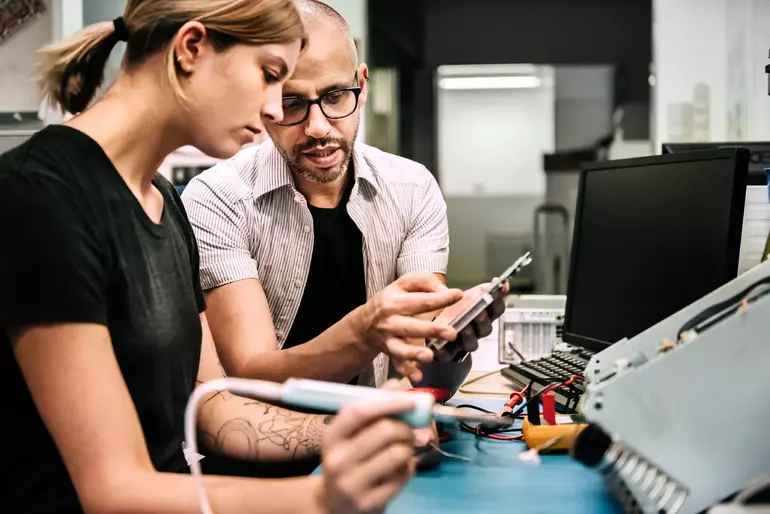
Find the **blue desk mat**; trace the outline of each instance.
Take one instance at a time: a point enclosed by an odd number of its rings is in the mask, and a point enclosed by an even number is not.
[[[592,514],[618,514],[622,511],[606,488],[600,474],[563,455],[542,455],[539,467],[518,460],[519,453],[527,450],[523,442],[480,439],[459,429],[456,424],[444,427],[452,436],[452,440],[441,445],[443,451],[472,458],[471,462],[443,456],[440,466],[433,471],[419,472],[387,509],[387,514],[426,513],[500,514],[506,512],[515,512],[519,514],[565,514],[569,513]],[[450,401],[454,404],[471,404],[491,410],[502,408],[503,398]]]

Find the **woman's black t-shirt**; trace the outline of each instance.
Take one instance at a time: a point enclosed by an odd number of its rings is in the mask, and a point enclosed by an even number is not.
[[[24,144],[0,156],[0,327],[45,323],[96,323],[108,327],[117,361],[136,408],[152,461],[157,471],[188,472],[183,453],[183,421],[185,405],[196,384],[202,337],[199,315],[205,307],[199,282],[198,253],[194,236],[179,196],[169,182],[158,175],[153,183],[165,198],[161,223],[151,221],[99,145],[85,134],[69,127],[56,125],[41,130]],[[55,444],[41,420],[13,354],[5,328],[0,329],[0,390],[4,399],[3,420],[0,424],[0,510],[11,512],[79,513],[81,509],[76,493]]]

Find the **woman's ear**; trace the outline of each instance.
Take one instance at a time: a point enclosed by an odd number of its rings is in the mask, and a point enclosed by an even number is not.
[[[191,21],[184,24],[178,31],[174,41],[174,54],[176,61],[176,65],[186,74],[192,73],[202,57],[211,48],[207,39],[207,32],[205,26],[199,22],[195,21]]]

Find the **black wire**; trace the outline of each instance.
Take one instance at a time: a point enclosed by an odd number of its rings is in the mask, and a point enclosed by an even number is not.
[[[532,380],[528,386],[526,402],[517,409],[513,411],[508,415],[516,417],[524,410],[531,400],[541,397],[543,393],[547,388],[548,386],[544,387],[533,396],[528,396],[532,388],[532,384],[536,381]],[[569,378],[566,379],[562,378],[554,378],[546,380],[552,383],[568,382]],[[557,388],[552,391],[558,391],[559,388]]]
[[[502,434],[514,432],[521,432],[522,428],[492,429],[488,427],[484,427],[483,423],[476,426],[481,426],[481,428],[475,427],[463,422],[459,423],[460,428],[468,432],[484,437],[493,434]],[[526,402],[516,410],[509,413],[503,413],[505,417],[523,418],[522,410],[528,405],[530,401],[541,396],[548,386],[544,386],[540,391],[534,395],[530,396],[536,382],[533,378],[527,386],[525,396]],[[461,404],[454,407],[458,409],[467,408],[489,414],[494,414],[494,412],[471,404]],[[549,382],[549,385],[556,383],[567,382],[570,378],[551,378],[539,381]]]
[[[572,396],[572,397],[567,399],[565,406],[566,411],[565,414],[577,413],[577,409],[579,401],[581,394],[579,390],[573,384],[568,387]]]
[[[508,429],[490,430],[480,424],[481,428],[479,429],[464,422],[459,423],[460,428],[467,432],[472,433],[478,436],[486,436],[492,433],[501,433],[520,432],[522,429],[508,428]],[[488,414],[494,414],[494,412],[474,405],[466,404],[461,404],[454,407],[458,409],[466,408],[482,412]]]
[[[725,317],[731,314],[741,305],[735,306],[744,299],[755,289],[762,285],[770,284],[770,277],[766,277],[752,284],[736,295],[709,307],[691,319],[681,327],[677,334],[680,338],[682,333],[686,332],[693,329],[699,325],[719,314],[724,312]],[[709,328],[710,324],[703,329]],[[761,292],[758,296],[762,296]]]
[[[474,405],[466,404],[461,404],[454,407],[458,409],[467,408],[472,409],[478,411],[489,414],[494,414],[494,412]]]
[[[743,499],[743,505],[752,505],[765,504],[770,503],[770,484],[766,484],[757,490],[753,492],[749,497]]]
[[[529,399],[530,399],[533,387],[536,382],[533,378],[526,387],[525,397],[526,399],[525,403],[528,403]]]
[[[477,438],[489,438],[490,435],[495,434],[499,434],[504,435],[512,433],[519,433],[523,430],[520,428],[513,428],[491,431],[487,431],[482,428],[477,428],[477,426],[472,426],[466,423],[462,422],[458,424],[462,430],[466,432],[474,434]]]

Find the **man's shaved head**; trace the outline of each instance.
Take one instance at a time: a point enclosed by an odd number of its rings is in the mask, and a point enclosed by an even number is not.
[[[298,59],[294,72],[283,86],[284,112],[305,113],[305,120],[290,124],[267,123],[266,127],[271,139],[291,170],[296,180],[318,184],[342,184],[348,171],[361,119],[361,109],[366,105],[368,70],[367,65],[358,63],[358,55],[348,24],[340,14],[328,5],[318,0],[295,0],[308,36],[308,45]],[[295,111],[298,99],[314,101],[302,112]],[[338,111],[350,108],[346,113]]]
[[[296,6],[308,31],[312,31],[316,27],[322,25],[327,27],[332,25],[342,32],[346,39],[350,49],[354,64],[357,65],[358,61],[357,49],[348,24],[344,17],[337,11],[322,1],[316,0],[295,0]]]
[[[342,15],[324,2],[317,0],[296,0],[296,6],[303,18],[303,20],[314,21],[325,18],[334,21],[346,30],[349,30],[348,24]]]

